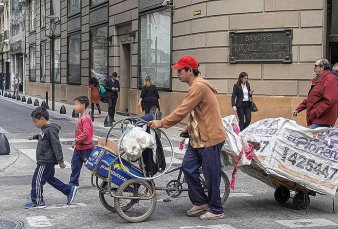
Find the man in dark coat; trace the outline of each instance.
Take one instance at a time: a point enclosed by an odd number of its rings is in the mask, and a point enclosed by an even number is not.
[[[108,106],[108,113],[111,118],[112,121],[115,122],[114,118],[115,114],[115,109],[117,101],[118,95],[119,90],[120,92],[120,84],[118,80],[117,79],[117,73],[115,72],[113,72],[111,78],[106,79],[105,84],[106,93]]]

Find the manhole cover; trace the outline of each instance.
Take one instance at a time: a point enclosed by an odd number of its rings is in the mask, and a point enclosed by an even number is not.
[[[23,228],[23,223],[20,221],[12,221],[4,220],[0,219],[0,229],[19,229]]]

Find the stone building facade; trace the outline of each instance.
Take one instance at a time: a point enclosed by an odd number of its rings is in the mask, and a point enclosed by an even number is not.
[[[26,92],[32,95],[43,95],[46,90],[51,90],[50,79],[51,74],[50,51],[50,33],[51,23],[47,17],[51,15],[58,16],[55,31],[56,36],[54,58],[54,65],[57,82],[56,99],[71,102],[75,96],[88,94],[88,80],[90,75],[101,79],[115,71],[120,75],[121,89],[118,110],[122,112],[138,113],[137,102],[143,77],[150,75],[156,85],[160,88],[161,109],[165,115],[173,110],[182,100],[186,94],[187,86],[179,82],[174,71],[170,71],[170,65],[178,60],[180,56],[188,54],[195,56],[199,62],[202,75],[216,85],[219,91],[218,97],[223,115],[233,113],[230,102],[232,88],[240,72],[244,71],[248,73],[251,86],[254,90],[254,98],[259,110],[253,117],[254,121],[261,118],[281,116],[291,118],[291,112],[307,93],[313,76],[313,67],[315,60],[324,57],[338,63],[337,53],[338,23],[338,4],[330,0],[177,0],[170,1],[156,0],[62,0],[58,1],[48,0],[29,0],[26,9]],[[280,31],[291,30],[290,55],[290,63],[262,61],[256,61],[249,63],[232,63],[230,55],[232,43],[230,35],[234,32],[238,33],[245,32],[254,33]],[[298,122],[305,124],[304,117],[300,115]]]

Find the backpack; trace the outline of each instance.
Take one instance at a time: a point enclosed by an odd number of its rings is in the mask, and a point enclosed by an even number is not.
[[[99,93],[101,102],[106,103],[108,102],[108,99],[106,95],[106,90],[104,86],[100,84],[99,85]]]

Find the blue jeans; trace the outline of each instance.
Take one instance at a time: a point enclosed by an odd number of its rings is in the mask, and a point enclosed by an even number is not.
[[[216,214],[222,214],[224,211],[221,202],[220,190],[221,174],[221,166],[220,153],[224,142],[221,143],[211,147],[195,149],[190,146],[189,147],[186,152],[182,164],[182,170],[184,174],[186,181],[188,185],[189,192],[189,197],[192,203],[197,206],[208,204],[210,212]],[[199,173],[199,169],[201,165],[208,192],[208,197],[205,193],[200,180]]]
[[[309,127],[312,129],[315,129],[321,127],[332,127],[330,125],[320,124],[313,124]]]
[[[71,163],[71,168],[72,170],[70,178],[70,183],[75,185],[79,185],[79,179],[81,172],[82,167],[83,165],[88,159],[93,149],[91,148],[92,149],[82,150],[78,150],[74,149],[73,155]]]
[[[34,204],[41,204],[44,202],[43,197],[43,186],[46,182],[50,184],[53,187],[61,192],[65,195],[69,194],[71,190],[71,186],[64,183],[55,177],[54,178],[55,172],[55,166],[53,165],[38,164],[33,175],[32,182],[31,199]]]

